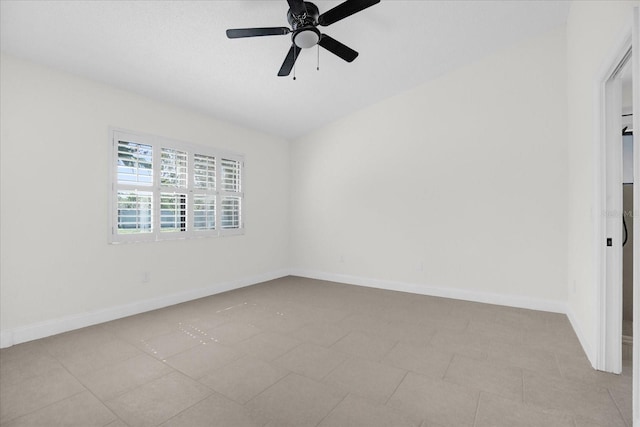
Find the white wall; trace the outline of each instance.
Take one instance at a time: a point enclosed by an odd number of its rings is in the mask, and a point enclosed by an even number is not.
[[[567,297],[567,188],[565,31],[561,28],[442,76],[417,88],[367,108],[292,143],[291,163],[292,167],[292,264],[300,274],[428,293],[562,311]]]
[[[1,180],[1,316],[2,346],[98,321],[217,291],[281,275],[288,264],[289,143],[284,140],[233,126],[208,117],[3,55],[0,62]],[[195,240],[121,245],[107,245],[108,183],[108,126],[153,134],[199,144],[209,145],[245,155],[245,191],[246,235]],[[150,283],[142,283],[144,271],[150,272]]]
[[[630,25],[633,7],[640,5],[639,1],[574,1],[571,6],[567,24],[568,126],[569,177],[568,234],[568,279],[569,291],[568,300],[569,312],[587,353],[593,364],[595,360],[597,308],[597,290],[594,278],[594,244],[593,232],[594,222],[602,210],[594,204],[594,112],[594,91],[597,75],[626,26]]]

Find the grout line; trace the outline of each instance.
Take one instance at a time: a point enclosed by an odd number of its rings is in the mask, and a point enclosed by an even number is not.
[[[525,404],[525,388],[524,373],[524,369],[520,368],[521,372],[522,390],[522,403]]]
[[[397,384],[393,391],[388,397],[385,401],[384,403],[385,407],[389,401],[394,394],[395,394],[397,390],[403,382],[407,376],[409,372],[408,370],[407,370],[404,375],[400,382]]]
[[[554,351],[552,353],[554,356],[554,360],[559,373],[560,373],[560,377],[564,379],[567,379],[562,369],[561,368],[557,353],[558,352]]]
[[[483,391],[480,391],[478,397],[475,414],[474,413],[474,418],[473,427],[476,427],[479,410],[480,404],[480,400],[482,396]]]
[[[446,375],[447,374],[449,369],[452,364],[454,358],[456,354],[454,353],[452,353],[451,357],[447,366],[441,378],[443,380],[445,379]]]
[[[347,393],[329,412],[316,424],[316,426],[320,425],[324,420],[326,418],[345,400],[351,393]]]
[[[31,415],[37,412],[74,397],[85,392],[88,392],[93,395],[93,393],[89,390],[81,383],[80,384],[85,390],[78,391],[78,392],[65,397],[56,401],[23,414],[17,416],[17,417],[13,418],[3,421],[2,425],[5,425],[24,417]],[[114,413],[107,406],[107,408],[112,414],[118,418],[116,414]],[[102,401],[98,399],[98,401],[106,407]],[[113,420],[109,422],[113,422]]]
[[[610,389],[607,386],[607,391],[609,395],[620,415],[624,423],[627,427],[631,427],[627,422],[627,421],[622,412],[622,411],[619,406],[612,394]]]
[[[243,406],[245,406],[251,402],[259,396],[276,385],[277,384],[281,382],[286,378],[296,373],[289,371],[288,373],[266,388],[255,395],[244,403]],[[265,362],[268,363],[270,362]],[[295,374],[298,375],[300,374]]]
[[[173,419],[183,413],[202,402],[208,398],[215,394],[222,396],[218,393],[217,393],[213,390],[211,388],[207,387],[211,392],[203,397],[203,398],[197,401],[196,402],[180,411],[169,418],[161,422],[161,424],[163,424]]]
[[[346,357],[345,358],[345,359],[339,363],[322,377],[319,382],[325,383],[325,379],[335,371],[339,368],[355,358],[356,357],[345,353],[338,352]]]

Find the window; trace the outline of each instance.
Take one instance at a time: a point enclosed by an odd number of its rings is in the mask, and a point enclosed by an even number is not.
[[[243,207],[242,176],[244,164],[242,156],[224,153],[208,147],[196,146],[147,135],[142,135],[119,131],[112,131],[112,152],[111,163],[113,172],[110,234],[112,243],[132,241],[145,241],[239,234],[243,232]]]

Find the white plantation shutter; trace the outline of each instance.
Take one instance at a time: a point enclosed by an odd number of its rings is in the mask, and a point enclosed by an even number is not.
[[[240,219],[241,209],[240,197],[235,197],[223,196],[221,202],[221,225],[222,229],[237,229],[241,227]]]
[[[152,215],[153,195],[151,192],[140,192],[135,190],[133,191],[118,191],[117,196],[117,234],[150,233],[153,231]]]
[[[221,167],[220,204],[220,227],[227,234],[242,229],[243,226],[242,221],[242,163],[241,159],[222,158],[220,163]]]
[[[166,148],[162,148],[161,153],[161,171],[160,169],[161,186],[168,187],[187,188],[187,152]]]
[[[112,135],[112,157],[113,171],[111,203],[113,213],[110,217],[110,241],[114,243],[130,241],[159,240],[237,234],[243,233],[242,205],[243,197],[242,182],[243,156],[217,154],[215,149],[172,141],[163,138],[113,130]]]
[[[216,184],[216,159],[214,156],[210,156],[199,154],[194,154],[194,186],[196,189],[215,190]]]
[[[153,166],[154,156],[153,146],[142,139],[117,135],[122,137],[114,139],[114,146],[116,153],[116,170],[114,188],[115,220],[111,228],[113,234],[123,240],[130,239],[145,239],[150,237],[154,231],[153,219],[154,207],[154,197],[152,189],[154,181],[154,170]]]
[[[194,231],[201,231],[216,230],[216,196],[197,194],[194,197]]]
[[[160,198],[160,232],[185,232],[187,229],[187,195],[179,193],[161,193]]]
[[[193,213],[193,230],[199,235],[205,232],[211,232],[217,230],[216,223],[216,156],[201,154],[194,154],[193,160],[194,168]]]
[[[231,192],[240,192],[241,188],[241,165],[240,161],[236,160],[226,159],[221,159],[222,177],[221,190]]]
[[[117,143],[117,179],[119,184],[126,184],[146,186],[151,186],[153,183],[153,149],[151,145],[119,140]]]

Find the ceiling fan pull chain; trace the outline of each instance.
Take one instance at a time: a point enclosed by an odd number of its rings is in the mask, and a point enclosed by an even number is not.
[[[317,69],[319,72],[319,51],[320,53],[319,47],[320,47],[318,43],[317,48]]]

